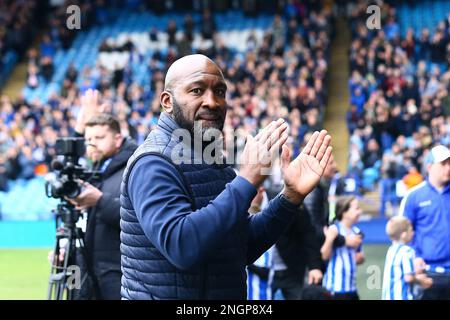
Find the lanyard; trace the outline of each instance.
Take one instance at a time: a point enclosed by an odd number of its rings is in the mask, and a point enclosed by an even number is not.
[[[104,173],[106,170],[108,166],[112,160],[112,158],[110,158],[106,160],[103,164],[100,170],[101,173]]]

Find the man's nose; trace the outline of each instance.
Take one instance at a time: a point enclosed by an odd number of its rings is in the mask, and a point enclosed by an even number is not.
[[[97,147],[95,143],[94,142],[90,142],[86,144],[87,149],[89,147],[96,149]]]
[[[203,105],[204,107],[208,107],[210,109],[214,109],[218,107],[220,105],[218,105],[216,97],[213,91],[214,90],[206,90],[205,94],[204,95]]]

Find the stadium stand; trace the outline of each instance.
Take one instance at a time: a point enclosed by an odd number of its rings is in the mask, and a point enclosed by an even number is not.
[[[253,132],[280,115],[290,122],[294,138],[291,142],[295,153],[299,152],[304,136],[317,129],[321,128],[327,93],[325,80],[328,69],[330,35],[332,31],[330,11],[313,4],[309,6],[289,3],[282,7],[259,12],[230,10],[210,15],[204,12],[160,14],[155,11],[135,9],[134,4],[126,1],[125,8],[107,8],[99,2],[82,7],[82,14],[94,16],[86,27],[70,36],[64,34],[61,28],[63,16],[60,9],[55,10],[48,34],[44,35],[39,51],[28,50],[29,74],[20,99],[14,101],[2,96],[0,111],[0,139],[1,143],[0,168],[0,182],[4,180],[1,205],[4,219],[12,220],[21,219],[31,220],[48,219],[48,209],[51,203],[45,199],[43,176],[47,173],[54,154],[54,144],[57,136],[73,135],[74,120],[79,109],[80,97],[88,88],[96,88],[101,91],[110,111],[118,116],[124,133],[131,136],[141,143],[157,120],[160,112],[158,97],[163,85],[164,71],[178,56],[193,52],[204,53],[216,60],[222,68],[229,83],[229,112],[225,132],[242,127],[238,132],[237,155],[247,133]],[[208,35],[210,28],[215,29],[214,35]],[[37,202],[41,205],[26,205]]]
[[[54,154],[53,146],[57,136],[71,136],[75,117],[79,109],[80,95],[89,88],[99,88],[110,110],[119,117],[123,131],[141,143],[158,118],[160,110],[157,98],[162,87],[163,72],[178,55],[194,52],[206,53],[217,60],[231,84],[229,93],[230,111],[225,130],[243,127],[237,134],[242,137],[267,123],[271,117],[282,115],[290,122],[294,139],[290,142],[298,154],[305,136],[314,129],[321,128],[328,90],[326,80],[329,61],[329,46],[333,22],[329,11],[307,5],[287,3],[282,9],[259,12],[247,12],[240,10],[227,10],[213,13],[212,20],[216,30],[213,40],[204,37],[204,17],[200,11],[165,14],[155,10],[143,10],[137,3],[125,1],[125,8],[106,8],[101,2],[82,6],[82,13],[89,18],[81,31],[66,33],[62,27],[65,16],[62,7],[54,9],[48,32],[37,50],[28,50],[29,74],[21,97],[15,101],[3,96],[0,103],[0,211],[4,220],[29,220],[48,219],[52,202],[43,194],[44,178]],[[347,113],[347,123],[350,135],[349,165],[344,175],[348,193],[357,193],[367,207],[379,206],[381,217],[394,213],[404,191],[423,177],[422,159],[431,142],[449,143],[448,112],[448,21],[449,3],[445,1],[403,2],[397,5],[384,5],[383,31],[368,31],[365,27],[365,0],[351,7],[350,27],[353,39],[350,49],[350,71],[349,88],[352,106]],[[422,28],[430,29],[430,40],[421,43]],[[387,66],[382,50],[390,52],[392,65]],[[423,99],[424,93],[434,92],[437,98]],[[379,192],[379,200],[370,198],[370,192]],[[396,80],[405,93],[399,98]],[[436,31],[443,35],[433,43]],[[281,12],[280,19],[274,18],[274,12]],[[409,94],[415,102],[406,99]],[[281,38],[282,47],[276,43]],[[22,204],[14,205],[21,198]]]
[[[448,16],[448,12],[450,12],[450,2],[443,0],[425,0],[423,1],[416,1],[410,4],[404,3],[399,3],[397,11],[399,28],[401,37],[405,37],[408,29],[412,29],[417,36],[424,28],[431,30],[435,28],[438,24],[443,22]]]
[[[43,16],[42,13],[45,9],[45,3],[33,0],[20,2],[12,1],[2,1],[0,4],[0,88],[10,74],[17,62],[24,54],[28,45],[36,34],[36,27],[41,25]]]
[[[423,159],[432,144],[450,144],[449,116],[449,99],[448,92],[450,76],[448,69],[450,60],[449,31],[449,20],[450,3],[442,1],[413,2],[397,6],[387,6],[383,11],[388,13],[383,21],[383,29],[370,31],[365,26],[365,2],[361,1],[352,12],[351,27],[353,39],[350,50],[350,71],[349,88],[351,97],[349,110],[347,114],[347,123],[350,135],[349,164],[348,173],[359,190],[374,190],[378,184],[380,196],[380,216],[386,215],[386,205],[390,202],[392,209],[389,213],[394,215],[401,198],[407,190],[422,180],[426,175]]]

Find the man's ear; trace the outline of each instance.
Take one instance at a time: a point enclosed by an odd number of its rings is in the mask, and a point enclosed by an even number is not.
[[[117,133],[115,136],[115,145],[117,149],[121,149],[120,148],[122,145],[124,137],[123,137],[121,133]]]
[[[173,105],[172,94],[168,91],[165,90],[161,93],[160,98],[160,102],[166,113],[171,114],[173,113]]]

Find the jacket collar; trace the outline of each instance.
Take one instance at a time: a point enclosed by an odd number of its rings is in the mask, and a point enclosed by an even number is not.
[[[126,166],[128,160],[136,150],[137,146],[133,139],[129,137],[124,137],[123,141],[119,151],[113,156],[111,161],[108,165],[105,171],[102,175],[103,178],[109,177],[116,172]]]
[[[180,128],[180,127],[176,122],[170,115],[165,112],[162,112],[159,119],[157,124],[158,128],[168,135],[171,136],[173,131]]]

